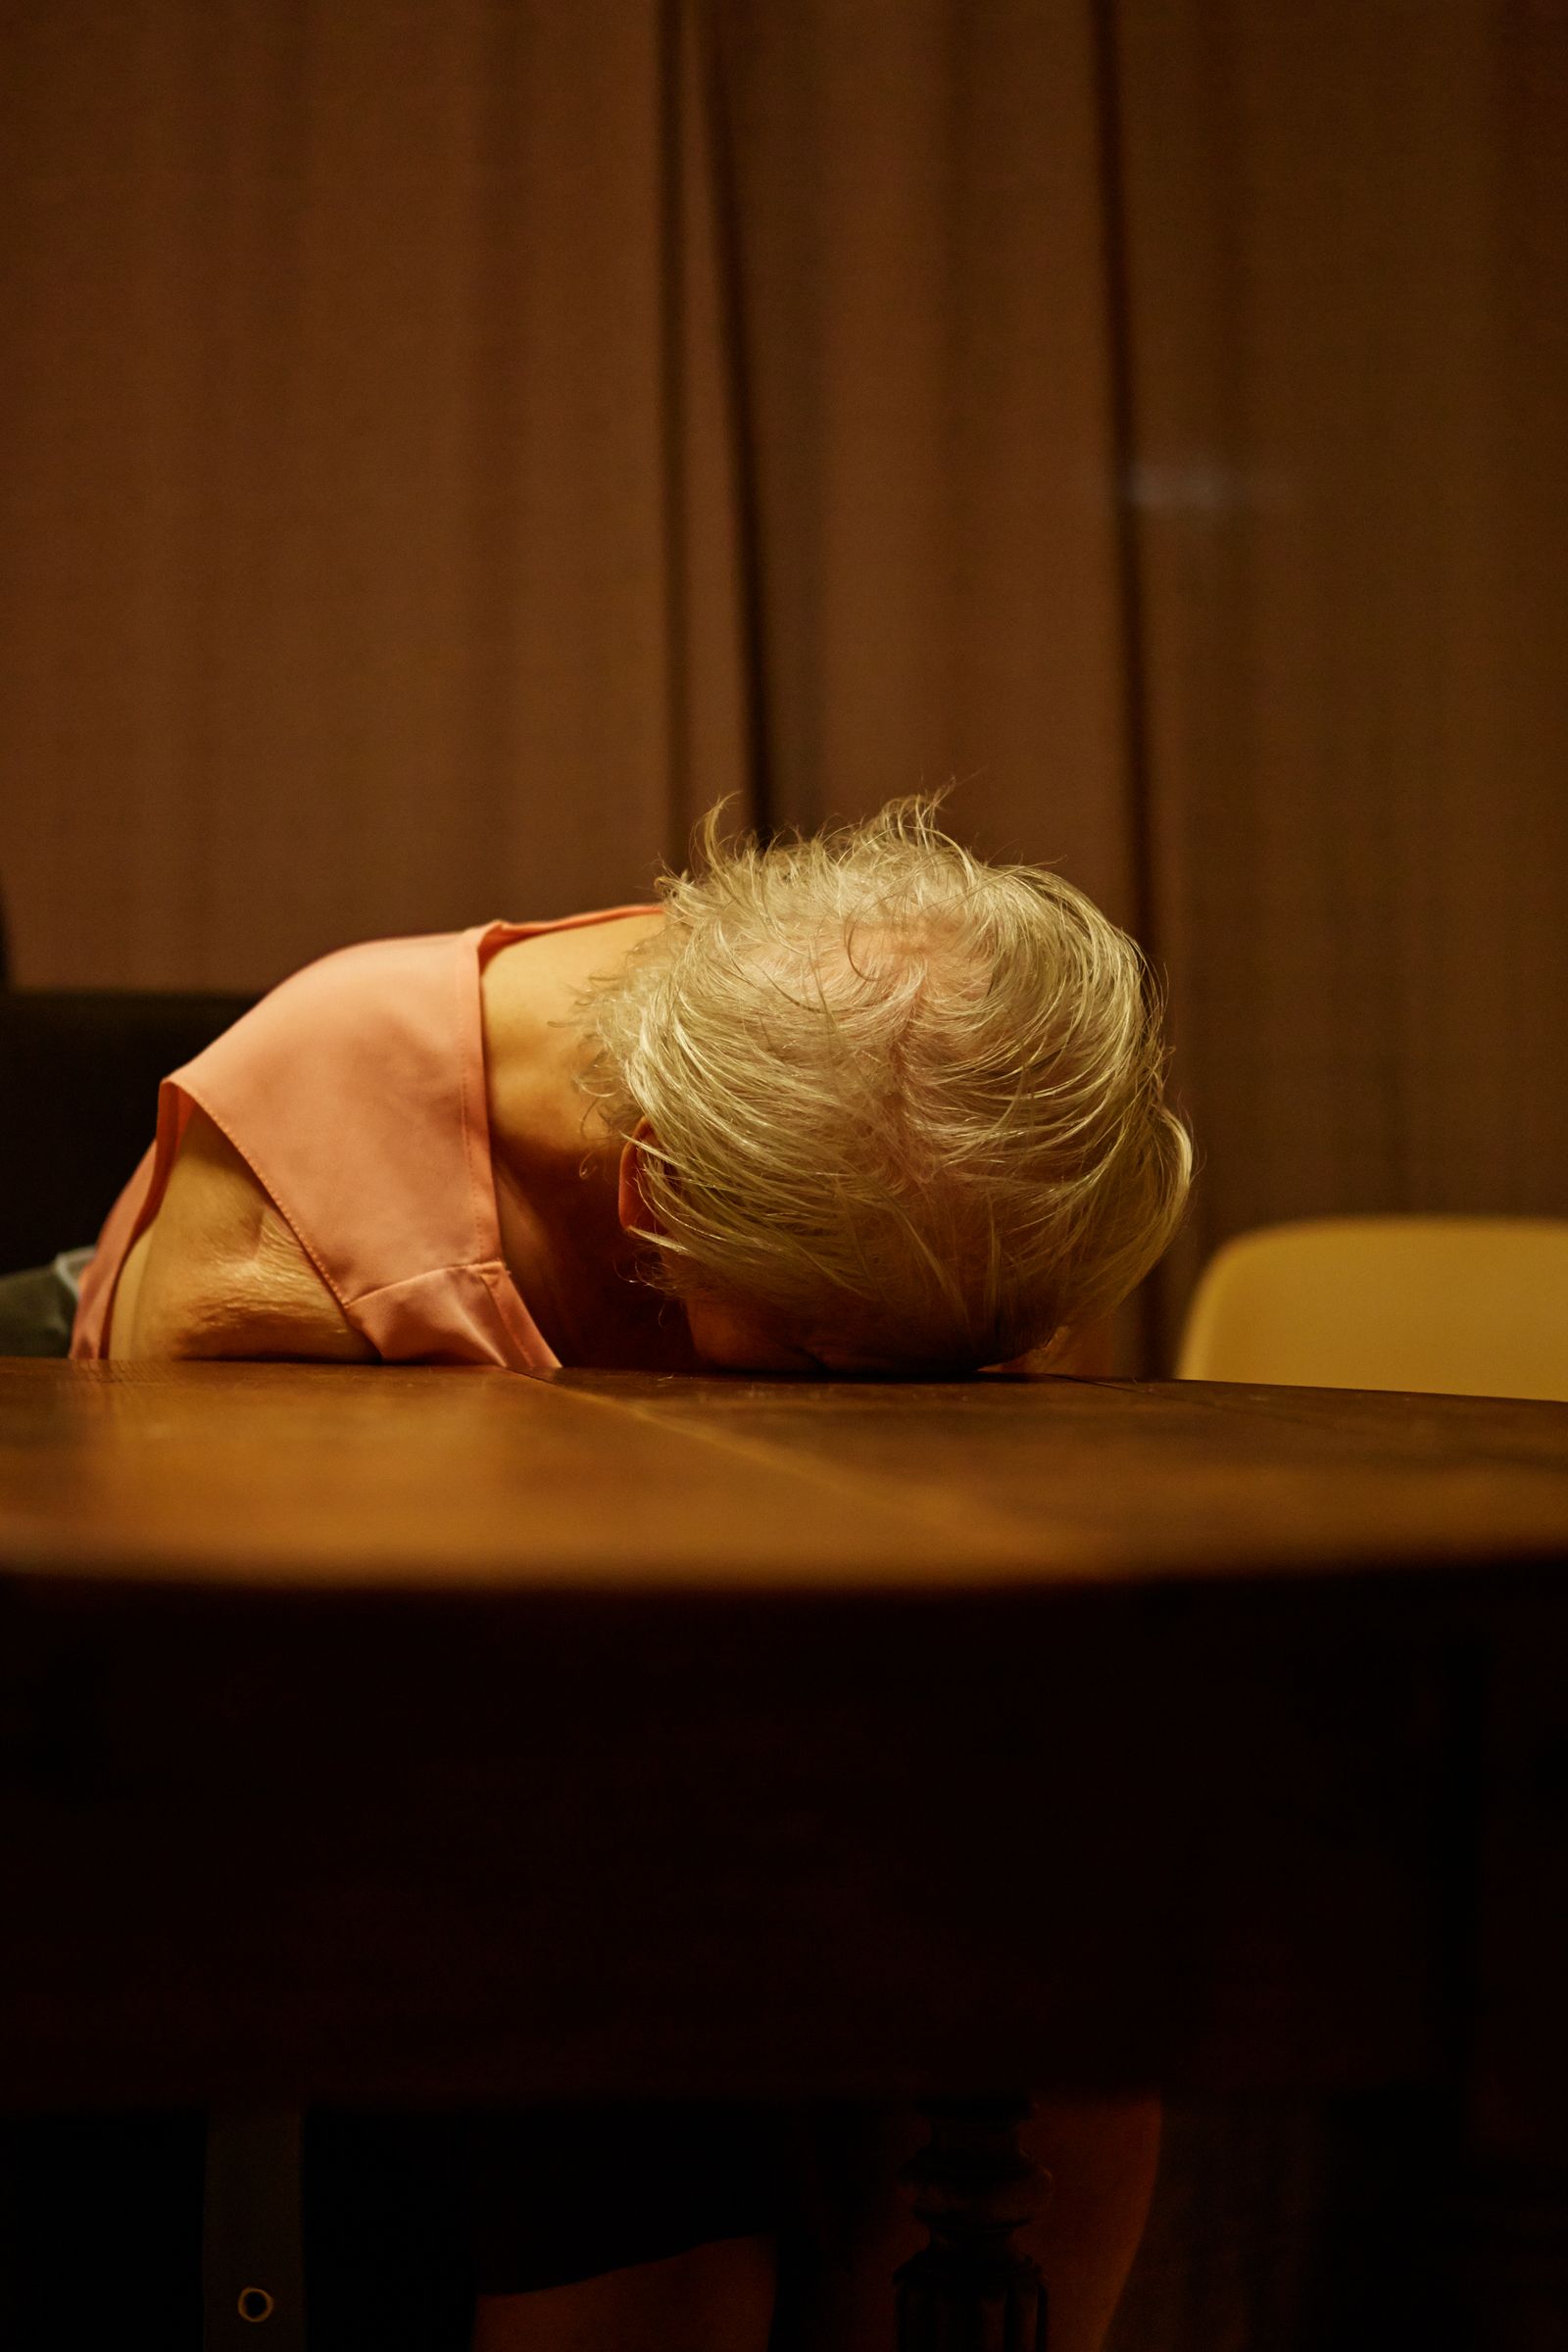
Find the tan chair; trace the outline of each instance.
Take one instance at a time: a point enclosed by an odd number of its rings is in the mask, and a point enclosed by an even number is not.
[[[1223,1246],[1205,1270],[1188,1314],[1177,1368],[1180,1378],[1568,1399],[1568,1220],[1393,1215],[1290,1223],[1246,1234]]]

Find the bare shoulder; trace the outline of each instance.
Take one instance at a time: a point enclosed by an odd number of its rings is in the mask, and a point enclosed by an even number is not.
[[[489,1113],[496,1145],[510,1158],[525,1157],[532,1144],[552,1134],[570,1096],[568,1076],[579,1051],[573,1018],[579,995],[591,980],[615,970],[635,947],[662,927],[662,913],[637,912],[512,943],[490,958],[481,980]]]
[[[297,1357],[332,1360],[372,1360],[375,1350],[353,1329],[289,1225],[244,1158],[206,1115],[193,1109],[156,1215],[127,1257],[117,1291],[111,1336],[111,1356]]]

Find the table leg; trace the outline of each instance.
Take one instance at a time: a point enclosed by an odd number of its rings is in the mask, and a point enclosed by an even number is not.
[[[1026,2098],[925,2101],[921,2110],[931,2126],[931,2140],[901,2173],[913,2189],[912,2211],[929,2232],[930,2244],[896,2273],[898,2352],[1047,2352],[1047,2289],[1037,2265],[1012,2245],[1014,2231],[1032,2219],[1050,2191],[1050,2178],[1021,2151],[1016,2131],[1032,2110]]]

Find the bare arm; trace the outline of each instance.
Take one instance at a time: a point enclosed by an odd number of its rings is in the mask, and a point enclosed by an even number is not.
[[[157,1215],[128,1254],[117,1291],[111,1328],[110,1358],[292,1358],[353,1362],[375,1360],[375,1349],[350,1324],[287,1223],[238,1152],[204,1114],[193,1110]]]

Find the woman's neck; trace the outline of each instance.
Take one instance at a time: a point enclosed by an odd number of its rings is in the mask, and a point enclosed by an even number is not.
[[[482,981],[492,1162],[503,1251],[518,1292],[546,1341],[564,1365],[682,1370],[695,1362],[683,1311],[636,1277],[641,1245],[621,1230],[618,1211],[619,1139],[611,1134],[578,1081],[590,1051],[577,1013],[578,994],[590,976],[610,970],[662,917],[637,915],[586,929],[539,935],[500,951],[485,968]]]

